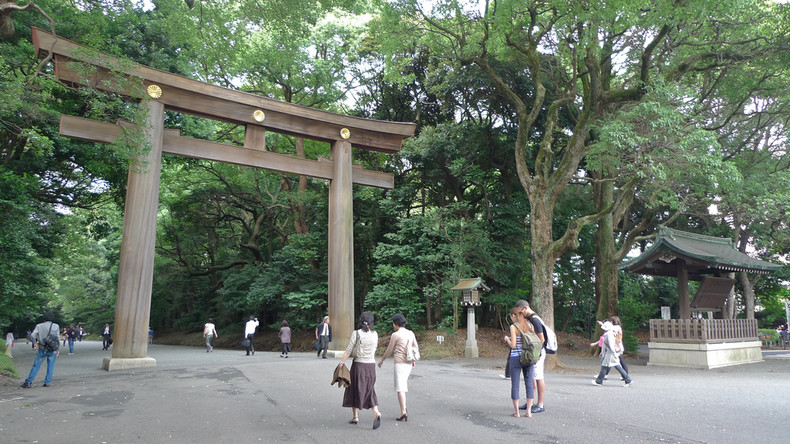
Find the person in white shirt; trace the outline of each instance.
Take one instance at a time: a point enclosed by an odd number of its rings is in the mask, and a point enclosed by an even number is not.
[[[379,429],[381,422],[381,414],[378,408],[378,399],[375,391],[376,371],[375,353],[378,345],[378,334],[373,330],[374,318],[370,312],[363,312],[360,317],[360,328],[353,332],[348,345],[339,364],[344,366],[346,361],[350,356],[353,360],[350,372],[351,385],[345,389],[342,406],[352,408],[352,418],[348,423],[357,425],[359,421],[358,413],[359,409],[372,409],[374,413],[373,429]]]
[[[12,353],[12,348],[14,344],[14,336],[13,332],[9,331],[6,336],[5,345],[6,345],[6,349],[5,354],[11,358],[13,358]]]
[[[207,353],[213,351],[213,347],[211,344],[211,342],[214,337],[218,337],[213,319],[209,318],[207,323],[204,326],[204,330],[203,335],[205,339],[205,343],[207,348]]]
[[[322,352],[323,354],[323,359],[327,359],[327,352],[329,343],[332,341],[332,328],[329,324],[330,320],[329,316],[325,316],[322,322],[318,324],[315,330],[315,336],[318,341],[317,357],[321,357]]]
[[[248,345],[246,349],[246,355],[249,356],[250,354],[254,355],[254,335],[259,324],[258,318],[251,315],[250,320],[246,323],[245,328],[245,338],[249,340]]]

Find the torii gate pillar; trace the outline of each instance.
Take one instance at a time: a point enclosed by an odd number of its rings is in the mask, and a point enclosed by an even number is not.
[[[164,130],[164,105],[157,101],[147,101],[148,116],[144,139],[150,146],[150,151],[129,168],[118,276],[116,307],[111,358],[103,358],[103,369],[110,370],[156,366],[155,359],[147,356],[148,335],[155,251],[156,227]]]
[[[333,340],[330,346],[336,356],[344,350],[354,328],[353,232],[352,156],[350,143],[345,140],[339,140],[333,143],[331,153],[334,169],[329,191],[328,276],[328,310],[333,329]]]

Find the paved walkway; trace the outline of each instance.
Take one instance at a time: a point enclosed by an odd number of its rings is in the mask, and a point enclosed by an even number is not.
[[[350,409],[341,408],[342,390],[328,384],[338,359],[317,359],[311,354],[295,353],[286,361],[278,353],[260,352],[247,358],[241,350],[218,350],[208,354],[201,348],[151,345],[148,353],[157,360],[157,367],[127,371],[106,372],[100,369],[104,353],[99,342],[78,342],[75,355],[61,354],[57,361],[53,386],[41,388],[45,369],[41,369],[32,389],[20,389],[21,380],[0,387],[0,443],[226,443],[283,442],[306,443],[430,443],[551,442],[771,443],[788,442],[790,401],[790,351],[767,351],[762,363],[706,371],[646,366],[639,360],[630,363],[634,384],[626,389],[612,379],[600,388],[589,383],[598,366],[598,359],[562,355],[568,369],[547,374],[546,412],[527,418],[510,418],[509,382],[500,378],[503,363],[484,359],[420,361],[411,376],[408,396],[409,422],[395,422],[398,411],[396,396],[392,388],[392,360],[388,360],[378,374],[377,388],[383,420],[380,430],[371,430],[372,412],[363,410],[358,426],[349,425]],[[33,351],[21,344],[13,350],[20,374],[26,376],[33,361]]]

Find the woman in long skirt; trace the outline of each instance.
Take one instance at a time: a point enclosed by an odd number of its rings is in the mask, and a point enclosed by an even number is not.
[[[378,409],[378,401],[375,389],[376,376],[375,361],[375,354],[378,344],[378,334],[372,329],[374,322],[373,314],[364,311],[359,318],[360,327],[352,333],[349,343],[339,365],[345,365],[345,361],[350,357],[354,357],[350,371],[351,386],[345,389],[342,407],[351,407],[353,416],[349,423],[358,424],[358,409],[372,409],[375,415],[373,429],[379,428],[381,420],[381,415]],[[356,353],[352,353],[355,349],[356,344]]]

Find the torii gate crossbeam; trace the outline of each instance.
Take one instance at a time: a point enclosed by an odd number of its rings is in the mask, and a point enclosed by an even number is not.
[[[39,56],[52,55],[55,61],[55,74],[61,81],[83,84],[144,100],[141,105],[147,106],[148,121],[144,129],[145,141],[152,147],[139,162],[147,166],[145,170],[130,167],[118,277],[113,355],[103,361],[103,368],[111,370],[155,365],[155,360],[147,356],[147,332],[149,323],[161,160],[162,152],[275,170],[286,173],[313,176],[330,180],[329,207],[329,314],[334,326],[336,342],[342,346],[354,327],[352,184],[391,188],[395,185],[391,175],[353,166],[351,162],[351,146],[385,152],[398,152],[404,139],[414,134],[415,124],[360,119],[269,99],[200,82],[133,63],[123,62],[33,27],[33,42]],[[177,131],[164,129],[164,110],[177,111],[246,126],[245,146],[241,147],[181,137]],[[314,161],[264,152],[265,130],[331,143],[331,159]],[[122,135],[124,124],[115,125],[67,116],[61,116],[61,135],[108,144]],[[72,66],[75,62],[92,64],[97,70],[89,79],[84,77]],[[114,75],[120,75],[125,82],[112,81]]]

